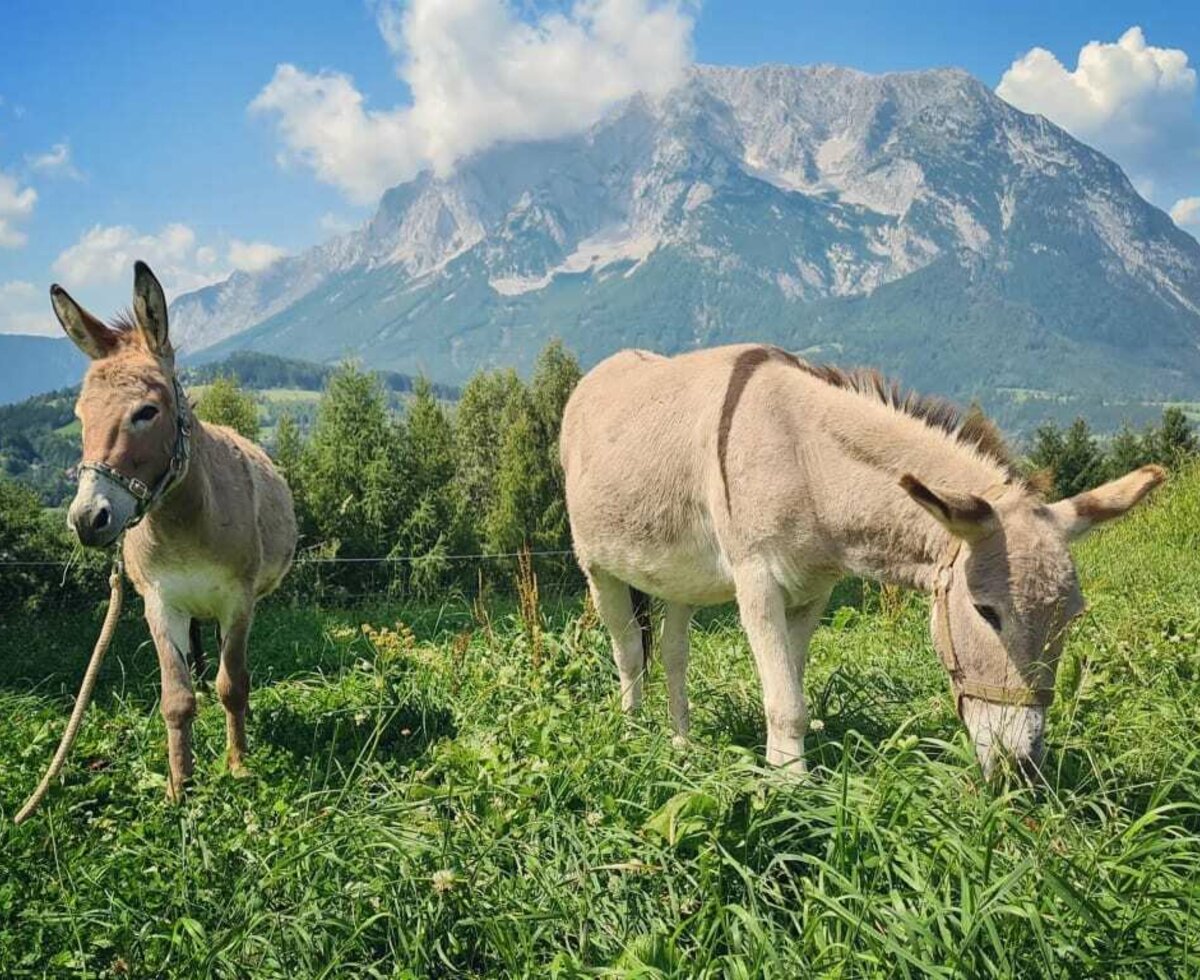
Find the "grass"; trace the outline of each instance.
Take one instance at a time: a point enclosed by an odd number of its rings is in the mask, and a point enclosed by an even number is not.
[[[1090,609],[1068,644],[1050,724],[1049,787],[1040,792],[981,783],[928,639],[925,600],[880,604],[875,590],[846,588],[815,638],[807,679],[812,716],[824,726],[807,739],[813,776],[800,784],[762,767],[763,722],[749,651],[728,609],[705,615],[693,631],[693,745],[672,748],[660,667],[654,669],[643,716],[623,718],[606,638],[575,601],[544,604],[545,628],[531,632],[499,608],[483,627],[463,600],[435,608],[384,607],[344,612],[270,606],[262,609],[252,644],[251,781],[223,772],[223,715],[214,694],[203,695],[197,727],[198,784],[182,807],[164,803],[165,735],[156,709],[157,669],[141,623],[123,622],[66,779],[35,818],[18,828],[9,821],[51,756],[98,622],[98,610],[61,622],[4,622],[0,643],[0,975],[199,976],[1178,977],[1200,975],[1200,473],[1180,477],[1153,505],[1078,549]]]

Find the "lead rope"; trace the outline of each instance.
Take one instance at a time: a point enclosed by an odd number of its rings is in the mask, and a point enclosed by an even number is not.
[[[121,543],[118,539],[117,550],[110,576],[110,598],[105,619],[79,690],[75,705],[57,750],[41,782],[14,818],[14,824],[20,824],[35,812],[48,793],[52,783],[60,773],[80,728],[108,647],[115,631],[123,603],[123,567],[120,550]]]

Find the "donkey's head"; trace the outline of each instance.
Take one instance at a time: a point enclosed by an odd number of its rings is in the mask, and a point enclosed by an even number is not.
[[[902,477],[902,486],[952,537],[935,574],[932,623],[934,644],[951,674],[959,715],[969,730],[984,772],[991,772],[1000,758],[1009,755],[1027,775],[1041,766],[1046,709],[1053,697],[1054,682],[1066,628],[1085,609],[1068,543],[1098,523],[1122,516],[1166,476],[1160,466],[1146,466],[1098,488],[1050,505],[1022,486],[1005,484],[982,496],[927,486],[911,476]]]
[[[54,311],[68,336],[91,360],[75,410],[82,425],[83,452],[78,490],[68,512],[68,522],[85,546],[108,546],[181,474],[181,459],[186,462],[187,407],[175,379],[173,353],[168,336],[167,305],[163,289],[147,265],[136,262],[132,315],[108,326],[87,312],[56,284],[50,289]]]

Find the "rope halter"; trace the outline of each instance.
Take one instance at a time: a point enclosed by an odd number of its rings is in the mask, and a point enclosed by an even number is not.
[[[83,462],[78,467],[79,471],[91,470],[118,484],[134,497],[136,502],[134,516],[126,525],[124,531],[134,527],[187,475],[191,452],[191,421],[184,392],[178,379],[173,373],[172,378],[175,400],[176,437],[169,463],[165,471],[152,486],[135,477],[125,475],[105,462]]]
[[[950,677],[955,698],[956,714],[963,719],[963,698],[971,697],[993,704],[1016,706],[1048,706],[1053,700],[1056,691],[1053,685],[1034,685],[1027,683],[1004,685],[985,683],[966,676],[956,651],[950,622],[949,593],[954,581],[954,566],[961,552],[962,541],[953,536],[935,571],[933,594],[934,646]],[[980,496],[991,502],[998,500],[1010,487],[1002,484],[988,489]]]

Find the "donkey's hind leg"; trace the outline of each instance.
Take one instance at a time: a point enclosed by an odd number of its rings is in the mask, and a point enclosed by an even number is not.
[[[250,678],[246,663],[247,644],[253,617],[253,607],[240,611],[221,624],[221,637],[220,662],[216,684],[218,693],[226,713],[227,745],[227,763],[229,771],[235,775],[246,775],[245,757],[247,753],[245,723],[248,701]]]
[[[682,739],[688,735],[690,723],[686,678],[689,654],[689,630],[692,612],[691,606],[675,602],[666,602],[664,612],[661,642],[661,652],[668,690],[670,716],[676,735]]]
[[[643,692],[643,681],[646,664],[642,633],[633,605],[630,586],[603,571],[593,569],[588,572],[589,585],[600,618],[612,637],[614,657],[620,678],[623,709],[634,712],[641,706]]]

